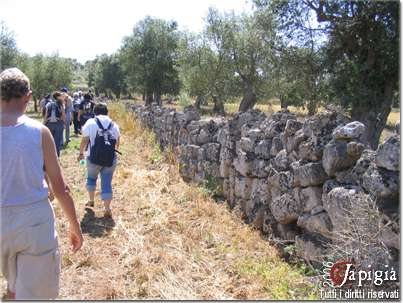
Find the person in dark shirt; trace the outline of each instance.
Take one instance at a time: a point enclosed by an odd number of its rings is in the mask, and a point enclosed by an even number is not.
[[[81,102],[79,106],[79,110],[78,119],[79,123],[82,128],[89,119],[94,117],[94,108],[95,104],[92,100],[91,97],[92,96],[88,93],[84,95],[84,99]]]

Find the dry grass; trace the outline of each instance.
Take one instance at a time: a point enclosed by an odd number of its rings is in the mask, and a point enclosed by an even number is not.
[[[150,132],[142,128],[121,105],[112,104],[111,115],[118,123],[122,131],[122,143],[119,164],[113,180],[114,196],[112,204],[113,220],[104,220],[100,196],[97,192],[94,212],[84,207],[87,200],[85,189],[85,171],[76,161],[79,138],[74,138],[67,149],[62,151],[61,161],[66,179],[71,188],[82,225],[85,241],[82,250],[75,254],[70,253],[67,236],[67,223],[58,204],[54,203],[62,257],[62,268],[60,298],[81,300],[130,299],[280,299],[317,298],[317,287],[300,273],[300,269],[282,261],[273,247],[261,237],[259,232],[242,223],[236,214],[228,210],[225,204],[217,204],[200,189],[184,183],[179,176],[177,166],[171,154],[155,156],[159,151]]]

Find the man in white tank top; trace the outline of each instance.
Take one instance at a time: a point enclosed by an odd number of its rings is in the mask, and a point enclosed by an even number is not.
[[[32,95],[28,78],[19,70],[15,68],[4,70],[0,75],[1,98],[0,117],[0,145],[1,155],[0,162],[1,172],[0,187],[1,235],[1,265],[3,276],[7,279],[8,291],[7,298],[25,300],[54,299],[58,296],[60,268],[60,257],[54,219],[53,209],[48,199],[48,186],[44,179],[46,174],[54,194],[69,222],[69,236],[73,252],[81,248],[83,240],[72,197],[62,175],[56,153],[55,144],[49,129],[40,123],[23,115]]]

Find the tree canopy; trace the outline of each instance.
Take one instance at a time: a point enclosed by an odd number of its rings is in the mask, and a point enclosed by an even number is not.
[[[178,51],[179,35],[176,21],[169,22],[164,20],[147,17],[135,25],[132,35],[124,38],[122,47],[120,53],[123,63],[123,67],[126,73],[132,88],[141,91],[144,97],[148,103],[154,102],[161,103],[161,94],[170,94],[174,95],[179,93],[180,86],[177,62],[179,57]]]
[[[132,33],[123,39],[120,49],[113,54],[98,56],[83,66],[73,59],[64,59],[55,55],[49,56],[39,55],[31,57],[19,51],[13,33],[2,22],[0,31],[1,49],[1,69],[13,65],[21,66],[30,76],[38,96],[48,90],[71,83],[74,73],[86,71],[88,87],[94,87],[96,92],[118,98],[123,94],[140,94],[147,104],[162,102],[162,96],[173,97],[187,95],[194,99],[196,107],[212,102],[215,114],[224,114],[224,103],[240,99],[239,110],[246,111],[257,103],[274,98],[279,98],[283,108],[292,105],[307,108],[309,116],[314,114],[320,107],[330,103],[338,104],[350,113],[352,118],[366,124],[368,131],[366,138],[372,147],[376,147],[393,104],[399,104],[399,1],[342,0],[253,0],[254,9],[248,13],[223,12],[210,8],[205,18],[204,27],[201,32],[195,33],[179,30],[177,22],[173,20],[168,21],[148,16],[134,25]]]

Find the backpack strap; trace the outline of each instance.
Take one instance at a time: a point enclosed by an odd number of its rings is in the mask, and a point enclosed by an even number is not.
[[[113,125],[113,121],[111,121],[107,129],[108,130],[110,130],[111,129]]]
[[[102,124],[97,117],[96,119],[95,117],[95,120],[98,126],[101,130],[105,131],[105,130]]]

